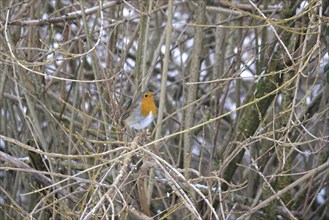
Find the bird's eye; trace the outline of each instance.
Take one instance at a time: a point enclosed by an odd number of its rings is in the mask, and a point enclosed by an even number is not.
[[[144,96],[145,98],[148,97],[148,94],[145,94]]]

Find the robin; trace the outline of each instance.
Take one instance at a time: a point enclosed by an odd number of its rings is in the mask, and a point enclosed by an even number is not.
[[[151,92],[146,92],[140,98],[135,106],[130,110],[129,115],[124,121],[126,125],[132,128],[137,129],[143,129],[150,125],[154,119],[156,115],[157,111],[157,108],[154,101],[153,93]]]

